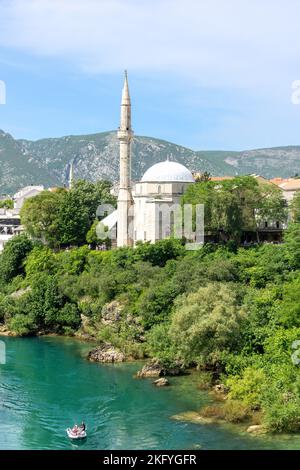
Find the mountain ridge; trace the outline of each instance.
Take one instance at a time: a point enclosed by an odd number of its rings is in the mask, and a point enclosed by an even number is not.
[[[0,193],[13,193],[21,187],[31,184],[42,184],[46,187],[64,185],[67,181],[70,164],[74,162],[74,178],[84,178],[93,181],[104,178],[116,182],[119,174],[119,149],[116,131],[108,131],[100,133],[81,135],[72,135],[39,139],[34,141],[26,139],[16,139],[10,134],[0,130]],[[146,136],[134,136],[132,146],[132,180],[139,180],[145,171],[152,165],[168,158],[183,164],[192,171],[199,172],[207,171],[214,176],[230,176],[255,173],[270,178],[277,176],[288,177],[300,172],[300,147],[295,145],[239,151],[205,150],[196,151],[183,146],[160,139]]]

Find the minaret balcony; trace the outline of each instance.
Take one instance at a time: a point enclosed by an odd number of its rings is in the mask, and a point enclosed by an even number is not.
[[[130,129],[119,129],[117,133],[117,135],[118,139],[127,141],[131,139],[133,135],[133,131]]]

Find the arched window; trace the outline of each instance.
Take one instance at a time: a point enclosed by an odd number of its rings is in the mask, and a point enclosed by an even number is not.
[[[159,240],[162,240],[162,235],[163,237],[162,232],[163,232],[162,227],[163,229],[162,224],[162,211],[159,211],[159,218],[158,222],[159,226],[158,229],[159,227],[158,236]]]
[[[170,213],[170,236],[173,236],[174,234],[174,213],[173,209]]]

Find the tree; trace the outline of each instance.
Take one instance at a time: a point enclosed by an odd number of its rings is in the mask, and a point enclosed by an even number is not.
[[[296,223],[300,223],[300,192],[297,192],[294,196],[293,200],[291,204],[291,209],[293,221]]]
[[[293,268],[300,268],[300,222],[298,223],[291,223],[285,233],[284,238],[288,255],[288,259],[290,263]]]
[[[0,260],[0,277],[4,283],[10,282],[15,276],[24,273],[24,262],[27,255],[29,254],[33,247],[33,243],[26,235],[22,234],[13,238],[7,242],[1,255]]]
[[[205,233],[212,232],[215,237],[227,240],[232,240],[239,243],[241,235],[244,230],[256,232],[259,239],[258,232],[263,220],[285,222],[287,215],[284,201],[281,190],[274,185],[259,183],[254,177],[248,176],[244,176],[220,181],[206,181],[194,184],[189,186],[182,199],[183,204],[187,203],[195,205],[198,204],[204,204]]]
[[[75,195],[81,206],[84,206],[87,210],[88,218],[89,222],[89,226],[91,226],[95,219],[97,211],[98,206],[102,204],[110,204],[115,206],[116,202],[116,197],[111,194],[111,190],[112,184],[108,181],[104,180],[102,181],[98,181],[94,183],[83,180],[76,180],[70,192]]]
[[[201,287],[194,293],[180,297],[176,303],[175,311],[171,319],[170,335],[177,348],[179,359],[183,360],[187,365],[194,363],[208,366],[217,365],[221,359],[224,352],[238,350],[241,342],[242,332],[246,322],[246,314],[239,303],[238,294],[232,285],[221,283],[210,283],[205,287]]]
[[[58,246],[60,242],[59,238],[60,226],[60,215],[59,213],[60,207],[66,195],[66,191],[63,189],[59,189],[53,192],[45,191],[35,196],[27,199],[24,203],[20,213],[21,222],[25,227],[26,231],[34,238],[39,239],[53,247]]]
[[[259,197],[255,204],[254,210],[257,236],[259,242],[259,230],[261,223],[265,221],[269,222],[269,221],[273,222],[277,221],[282,223],[287,220],[287,211],[286,204],[282,192],[279,188],[274,185],[266,184],[261,184],[260,186]]]
[[[110,194],[111,183],[104,181],[93,183],[81,180],[75,182],[74,186],[70,191],[60,188],[52,192],[48,191],[44,191],[38,195],[26,200],[21,210],[21,221],[29,234],[33,237],[41,240],[51,247],[58,247],[61,245],[78,245],[86,243],[86,236],[92,225],[95,219],[98,206],[102,203],[115,204],[115,197]]]

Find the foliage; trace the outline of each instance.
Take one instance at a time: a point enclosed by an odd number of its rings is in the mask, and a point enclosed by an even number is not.
[[[26,257],[33,247],[32,241],[25,235],[20,235],[13,238],[7,242],[2,253],[0,257],[0,278],[3,282],[7,283],[11,281],[14,277],[24,272],[24,264]]]
[[[3,199],[5,200],[0,200],[0,208],[11,209],[13,209],[14,205],[14,203],[12,199]]]
[[[46,243],[51,247],[58,247],[61,245],[78,245],[86,243],[86,236],[90,229],[95,219],[98,206],[103,203],[115,204],[115,199],[110,193],[111,184],[106,181],[101,181],[93,183],[82,180],[77,180],[70,191],[60,188],[53,191],[44,191],[38,195],[26,200],[21,210],[21,220],[27,231],[32,237],[39,239]]]
[[[293,208],[294,221],[287,230],[283,245],[266,244],[249,247],[240,247],[240,236],[244,229],[255,232],[263,219],[283,220],[285,212],[281,195],[274,187],[252,177],[236,177],[226,181],[216,182],[205,176],[202,181],[190,186],[182,200],[191,204],[205,203],[205,227],[219,243],[207,243],[198,251],[187,251],[182,241],[170,238],[153,244],[140,242],[135,249],[125,248],[103,251],[89,249],[99,242],[95,236],[97,205],[101,202],[115,203],[108,182],[96,183],[76,182],[72,190],[46,191],[26,201],[21,212],[22,220],[30,236],[43,242],[32,241],[23,235],[9,240],[0,256],[0,320],[18,335],[45,333],[74,334],[79,328],[101,341],[109,342],[131,357],[140,358],[146,356],[156,358],[168,367],[180,362],[186,366],[195,365],[209,376],[209,383],[217,378],[229,387],[229,395],[224,406],[208,407],[205,412],[233,422],[240,422],[253,416],[253,410],[258,410],[263,423],[271,431],[296,431],[300,429],[300,381],[299,366],[291,360],[299,353],[294,346],[300,339],[300,229],[298,197]],[[199,388],[208,386],[201,382]]]
[[[228,285],[221,283],[210,283],[205,287],[201,287],[193,294],[185,295],[178,299],[174,313],[171,320],[170,335],[176,345],[180,359],[181,359],[187,364],[193,363],[215,365],[221,360],[221,353],[227,350],[238,350],[241,339],[241,333],[246,320],[246,315],[240,304],[239,296],[233,286]]]

